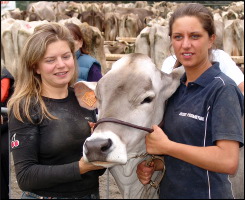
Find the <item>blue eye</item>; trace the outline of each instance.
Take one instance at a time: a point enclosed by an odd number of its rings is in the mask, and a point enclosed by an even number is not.
[[[54,62],[54,59],[50,59],[52,60],[46,60],[47,63],[51,63]]]
[[[173,37],[175,38],[173,39],[179,40],[183,38],[182,36],[178,35],[177,35]]]
[[[194,39],[196,39],[200,38],[200,35],[192,35],[191,37]]]
[[[72,55],[67,55],[62,58],[66,59],[69,59],[71,56]]]

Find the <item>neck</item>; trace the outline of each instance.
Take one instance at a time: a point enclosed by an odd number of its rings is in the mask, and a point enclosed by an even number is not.
[[[139,157],[137,158],[133,158],[129,160],[128,161],[125,165],[117,165],[113,167],[109,168],[110,172],[114,178],[120,191],[122,195],[123,199],[140,199],[142,195],[145,191],[144,192],[145,187],[144,186],[139,180],[136,173],[137,165],[141,162],[142,162],[144,158]],[[151,189],[149,183],[146,188],[148,192],[148,198],[153,199],[151,198],[155,199],[159,198],[156,189]],[[160,172],[158,171],[153,174],[153,180],[155,180],[156,176],[158,176]]]
[[[42,96],[43,96],[54,99],[62,99],[67,97],[68,95],[68,88],[66,87],[64,88],[55,88],[43,89],[42,92]]]
[[[206,70],[212,66],[211,62],[210,61],[206,61],[206,62],[202,64],[197,67],[185,67],[186,75],[187,79],[186,84],[187,86],[189,82],[193,82],[194,81],[203,74]]]

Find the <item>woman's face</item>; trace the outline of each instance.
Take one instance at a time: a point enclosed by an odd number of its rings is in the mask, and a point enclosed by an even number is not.
[[[44,57],[39,61],[38,66],[36,72],[41,75],[42,82],[42,86],[46,89],[53,88],[58,88],[67,87],[75,72],[75,66],[73,56],[70,48],[67,42],[59,40],[48,45]]]
[[[176,19],[172,26],[172,33],[171,40],[174,51],[176,56],[180,62],[185,67],[197,67],[210,64],[208,56],[208,51],[212,46],[215,36],[209,37],[208,32],[203,29],[202,25],[198,19],[198,18],[190,16],[186,16]]]
[[[81,40],[74,40],[75,44],[75,52],[79,50],[82,46],[83,45],[83,41]]]

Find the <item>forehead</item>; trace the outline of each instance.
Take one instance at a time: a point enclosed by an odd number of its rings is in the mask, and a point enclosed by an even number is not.
[[[151,80],[149,74],[153,73],[152,69],[152,65],[155,65],[151,62],[150,58],[144,57],[139,57],[135,56],[137,57],[130,57],[123,59],[122,59],[118,62],[116,62],[112,69],[99,81],[98,86],[95,90],[101,90],[114,93],[122,93],[126,92],[131,91],[135,88],[139,91],[143,91],[147,90],[152,87],[151,82]]]
[[[182,16],[184,17],[177,18],[173,24],[172,29],[173,29],[173,33],[180,31],[184,31],[187,30],[192,32],[199,31],[206,31],[203,28],[203,27],[200,21],[197,17],[193,16]]]
[[[44,57],[48,56],[52,56],[61,54],[71,51],[69,45],[67,41],[58,40],[58,41],[53,42],[49,44],[48,45],[44,55]]]

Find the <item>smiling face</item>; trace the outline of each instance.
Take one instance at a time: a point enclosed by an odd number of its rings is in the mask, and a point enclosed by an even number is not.
[[[67,88],[68,84],[71,80],[75,72],[75,68],[74,59],[70,48],[67,42],[65,41],[58,40],[58,41],[52,43],[48,45],[44,56],[38,63],[38,66],[36,72],[41,75],[42,82],[42,86],[45,91],[50,91],[50,89],[55,88]]]
[[[185,16],[179,18],[174,21],[172,28],[172,33],[171,40],[174,51],[178,59],[183,66],[187,68],[190,67],[196,67],[200,66],[207,67],[211,64],[209,60],[208,54],[208,50],[212,47],[215,37],[213,34],[210,38],[207,31],[203,29],[202,25],[198,18],[196,17]]]

